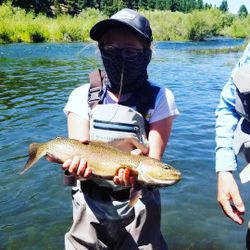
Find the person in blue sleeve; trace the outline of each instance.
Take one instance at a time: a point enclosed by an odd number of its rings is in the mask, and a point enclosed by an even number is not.
[[[237,156],[242,156],[248,164],[250,161],[250,42],[246,48],[242,56],[234,68],[228,81],[222,90],[220,100],[216,110],[216,169],[218,180],[218,192],[217,196],[218,202],[226,216],[227,216],[235,222],[241,225],[244,221],[243,216],[245,212],[245,206],[240,194],[238,186],[232,173],[237,170]],[[245,182],[250,180],[250,172],[248,169],[250,165],[249,165],[242,171],[245,174],[240,177]],[[250,249],[250,237],[248,232],[247,237],[247,249]]]

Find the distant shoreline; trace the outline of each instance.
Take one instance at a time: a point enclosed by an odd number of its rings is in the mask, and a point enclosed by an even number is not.
[[[54,18],[49,18],[40,14],[36,16],[32,13],[26,13],[23,9],[13,8],[4,4],[0,6],[0,43],[4,44],[9,43],[28,42],[26,43],[49,42],[87,42],[91,41],[89,34],[90,28],[97,22],[106,18],[104,14],[96,9],[88,9],[75,16],[61,15]],[[153,11],[145,10],[139,11],[149,19],[153,32],[154,41],[200,41],[205,40],[211,37],[224,36],[234,38],[245,38],[249,37],[250,23],[250,15],[242,19],[235,15],[215,9],[210,9],[206,10],[196,10],[191,13],[187,13],[155,10]]]

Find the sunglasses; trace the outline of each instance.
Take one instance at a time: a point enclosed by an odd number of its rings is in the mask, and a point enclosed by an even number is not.
[[[112,58],[121,57],[124,59],[132,61],[137,59],[139,57],[144,53],[145,53],[147,49],[145,48],[141,49],[135,48],[118,48],[112,45],[100,45],[99,48],[102,54],[102,56],[109,58]]]

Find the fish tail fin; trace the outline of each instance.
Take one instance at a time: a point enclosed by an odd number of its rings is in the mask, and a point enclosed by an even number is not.
[[[23,169],[20,174],[22,175],[24,173],[29,169],[41,158],[46,155],[46,152],[42,149],[41,144],[43,143],[31,143],[29,147],[29,158],[26,163]]]

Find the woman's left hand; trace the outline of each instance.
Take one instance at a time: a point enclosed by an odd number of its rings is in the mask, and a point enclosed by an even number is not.
[[[132,186],[135,184],[135,177],[133,176],[131,176],[131,172],[129,168],[120,168],[116,176],[114,176],[113,180],[116,185],[119,185],[127,187]]]
[[[135,184],[136,180],[136,178],[135,177],[131,175],[131,170],[128,168],[120,168],[116,176],[114,176],[113,180],[116,185],[119,185],[127,187],[129,186],[133,186]],[[143,155],[143,154],[142,150],[137,148],[137,149],[132,150],[130,153],[134,155]]]

